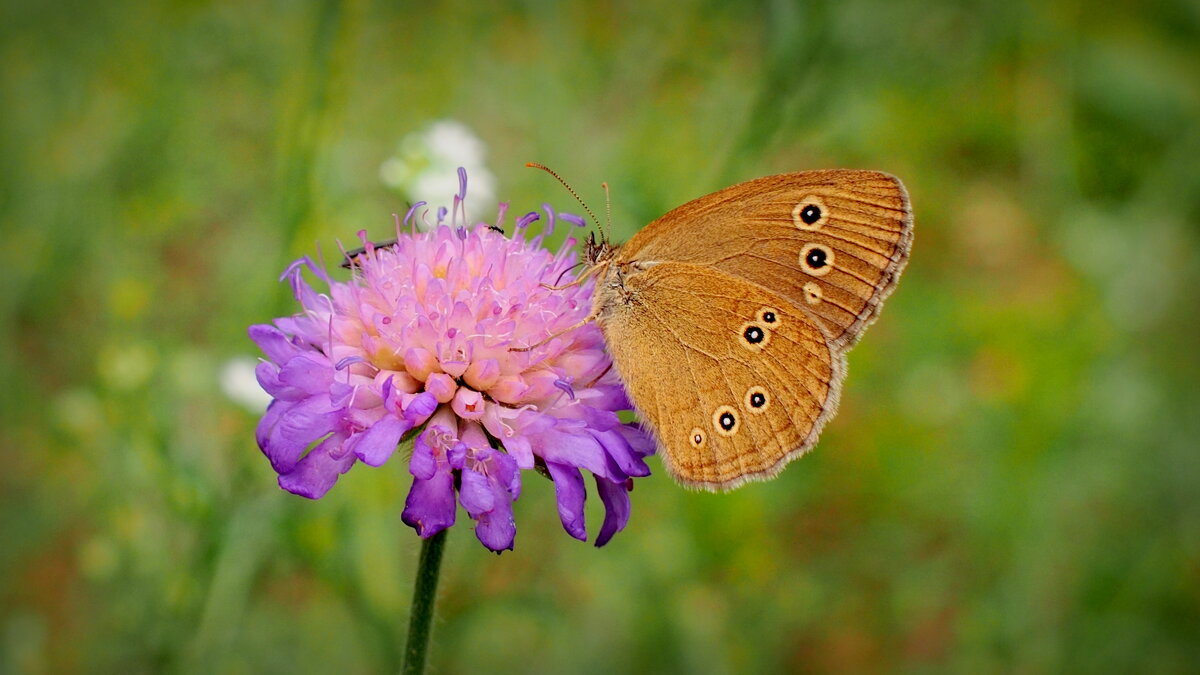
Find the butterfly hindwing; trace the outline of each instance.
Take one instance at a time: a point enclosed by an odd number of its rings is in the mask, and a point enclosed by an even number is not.
[[[733,488],[745,481],[773,477],[788,461],[811,448],[825,422],[835,410],[845,369],[842,353],[832,348],[817,320],[782,295],[716,269],[685,263],[660,263],[640,269],[631,266],[620,290],[601,286],[601,324],[618,370],[636,406],[659,440],[669,473],[685,485],[715,490]]]

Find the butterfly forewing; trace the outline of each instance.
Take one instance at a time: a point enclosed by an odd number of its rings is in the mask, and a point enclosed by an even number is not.
[[[685,262],[714,268],[781,294],[820,320],[832,346],[840,349],[852,345],[875,317],[906,264],[912,240],[912,217],[907,195],[900,181],[887,174],[869,171],[830,170],[786,174],[758,179],[727,188],[683,205],[648,225],[621,249],[617,262]]]
[[[634,265],[623,278],[620,294],[610,286],[599,289],[604,310],[600,321],[618,370],[640,412],[656,434],[669,472],[683,484],[715,490],[732,488],[747,480],[772,477],[790,460],[813,446],[822,426],[835,410],[844,370],[842,354],[831,347],[817,321],[780,294],[718,270],[688,263],[661,263],[639,269]]]

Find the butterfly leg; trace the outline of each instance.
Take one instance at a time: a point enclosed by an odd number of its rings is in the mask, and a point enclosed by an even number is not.
[[[567,284],[559,286],[553,285],[549,285],[544,283],[540,284],[543,288],[554,291],[562,290],[578,286],[585,282],[588,278],[592,276],[598,271],[606,267],[608,263],[602,262],[591,266],[587,269],[577,278],[573,281]]]
[[[525,347],[510,347],[508,351],[527,352],[540,346],[554,339],[579,328],[599,318],[599,314],[594,311],[579,322],[563,330],[559,331],[536,343]]]

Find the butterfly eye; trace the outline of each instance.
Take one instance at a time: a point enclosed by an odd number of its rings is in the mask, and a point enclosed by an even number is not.
[[[766,411],[769,406],[770,399],[766,389],[760,386],[753,386],[748,389],[744,399],[745,406],[748,411],[755,414],[760,414]]]
[[[736,412],[731,406],[724,405],[717,408],[713,415],[713,423],[714,427],[719,434],[726,436],[731,436],[737,433],[739,426],[739,421],[737,417]]]
[[[770,340],[770,332],[762,326],[756,323],[749,322],[742,325],[740,329],[740,343],[746,348],[756,352],[761,350],[766,347]]]
[[[808,196],[795,205],[792,211],[792,216],[795,226],[802,230],[813,231],[818,229],[822,226],[824,217],[827,210],[821,200],[813,196]]]
[[[831,248],[819,244],[808,244],[800,252],[799,261],[802,267],[810,274],[820,276],[827,274],[832,268],[835,256]]]

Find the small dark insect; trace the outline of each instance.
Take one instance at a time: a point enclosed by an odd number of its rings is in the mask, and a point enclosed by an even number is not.
[[[341,268],[350,269],[356,264],[356,258],[366,252],[366,247],[359,247],[345,253],[345,257],[341,263]],[[397,242],[396,238],[385,241],[372,244],[373,248],[384,248],[394,246]]]
[[[359,247],[346,252],[345,256],[340,265],[343,269],[349,269],[355,266],[357,258],[366,252],[366,247]],[[385,241],[372,244],[373,248],[385,248],[393,246],[397,243],[397,239],[391,239]],[[495,231],[503,235],[505,234],[504,229],[495,225],[488,224],[488,229]]]

